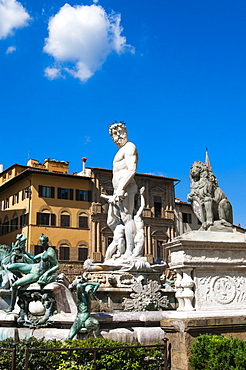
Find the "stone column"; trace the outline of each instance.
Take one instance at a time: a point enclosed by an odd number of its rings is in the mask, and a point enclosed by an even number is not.
[[[176,274],[177,272],[177,277],[175,283],[176,292],[175,296],[178,302],[178,306],[177,311],[183,311],[184,307],[184,300],[182,295],[183,291],[182,282],[183,275],[181,269],[175,269]]]
[[[184,310],[186,311],[195,310],[192,303],[195,294],[194,293],[192,289],[194,285],[194,282],[191,277],[191,270],[192,272],[193,268],[184,268],[182,269],[183,273],[183,278],[181,284],[181,285],[183,288],[182,297],[184,300]]]
[[[91,251],[92,253],[96,252],[95,234],[95,222],[93,221],[91,221]]]
[[[100,222],[97,222],[97,226],[96,224],[97,230],[97,242],[96,249],[97,247],[97,252],[100,252],[101,250],[101,242],[100,227]]]
[[[147,234],[148,226],[144,226],[144,237],[145,241],[144,246],[144,255],[147,255],[148,253],[148,243]]]
[[[151,233],[150,226],[148,226],[148,255],[152,254],[151,253]]]

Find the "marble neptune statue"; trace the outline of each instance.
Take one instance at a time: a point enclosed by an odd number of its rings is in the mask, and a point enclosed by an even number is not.
[[[150,271],[159,271],[164,269],[166,264],[151,266],[144,254],[144,243],[145,239],[144,230],[144,222],[141,216],[145,206],[144,192],[145,190],[144,186],[140,190],[140,207],[136,210],[134,207],[135,196],[138,192],[138,187],[135,181],[135,177],[138,160],[138,154],[136,146],[128,140],[126,126],[124,122],[114,122],[109,128],[109,133],[112,139],[117,146],[118,150],[113,161],[113,175],[112,179],[113,191],[113,195],[101,194],[101,197],[105,199],[109,203],[107,220],[107,224],[113,233],[113,240],[106,250],[105,259],[104,263],[96,263],[91,259],[87,259],[84,263],[84,270],[88,272],[97,271],[113,271],[113,270],[145,272]]]
[[[125,123],[121,122],[113,123],[109,128],[109,132],[112,138],[112,139],[119,149],[114,158],[113,165],[113,174],[112,183],[114,191],[113,195],[108,199],[109,205],[108,219],[107,221],[108,225],[114,233],[120,223],[124,224],[124,230],[126,242],[126,246],[124,256],[129,257],[133,254],[134,246],[135,225],[133,220],[134,198],[138,188],[134,178],[138,161],[138,153],[135,145],[131,142],[128,139]]]

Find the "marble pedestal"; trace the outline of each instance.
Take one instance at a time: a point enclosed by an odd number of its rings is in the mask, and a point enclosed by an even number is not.
[[[13,312],[8,313],[4,311],[8,306],[7,304],[11,295],[11,291],[0,291],[0,340],[12,337],[16,340],[25,338],[28,339],[35,330],[41,330],[35,327],[49,326],[48,332],[53,325],[53,315],[58,312],[59,315],[69,314],[73,316],[76,314],[77,308],[70,290],[65,285],[55,282],[47,285],[41,291],[39,284],[35,283],[32,284],[26,288],[22,288],[19,292],[19,296]],[[47,306],[48,299],[55,300],[55,305],[51,307]],[[26,299],[27,304],[23,305],[18,302],[22,299]],[[55,338],[55,334],[53,333],[53,338]],[[46,296],[46,300],[42,299]],[[47,310],[49,310],[47,315]]]
[[[176,309],[177,305],[174,295],[174,289],[171,288],[167,289],[163,284],[161,280],[161,273],[153,271],[120,271],[100,271],[88,272],[88,277],[89,281],[100,283],[100,286],[96,294],[97,300],[101,302],[102,308],[106,308],[106,311],[111,312],[128,311],[130,306],[132,307],[132,311],[140,311],[172,309]],[[145,306],[150,299],[154,302],[157,304],[152,308]],[[166,304],[162,305],[157,303],[163,303],[164,297]],[[96,309],[94,311],[98,312],[100,310]]]
[[[142,344],[153,344],[158,341],[162,341],[164,337],[164,333],[160,326],[160,321],[166,317],[164,311],[155,311],[151,312],[138,312],[100,313],[92,314],[92,317],[96,318],[100,324],[99,337],[131,344],[138,342]],[[16,322],[17,315],[12,313],[8,314],[3,311],[0,311],[0,340],[12,337],[17,341],[24,339],[28,340],[32,336],[40,339],[44,337],[46,340],[53,339],[66,340],[74,320],[77,313],[59,313],[53,316],[51,325],[47,328],[37,328],[19,327]],[[86,338],[84,334],[79,333],[76,338],[80,339]]]
[[[170,262],[169,267],[177,272],[176,288],[176,297],[178,301],[178,311],[213,311],[246,309],[246,235],[241,233],[233,232],[192,231],[174,239],[172,242],[165,244],[170,253]]]

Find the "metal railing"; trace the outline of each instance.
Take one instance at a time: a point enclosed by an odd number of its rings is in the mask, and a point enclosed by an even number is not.
[[[169,364],[170,362],[168,358],[168,347],[167,343],[169,339],[165,338],[163,340],[164,344],[146,345],[127,346],[107,347],[102,347],[80,348],[67,348],[39,349],[29,348],[29,342],[26,342],[25,357],[25,365],[24,369],[27,370],[29,369],[28,365],[29,361],[29,357],[30,353],[33,353],[42,351],[47,352],[66,351],[70,352],[75,351],[81,351],[85,350],[88,351],[92,351],[93,353],[94,370],[97,370],[97,366],[96,362],[97,358],[97,351],[102,351],[103,350],[108,351],[126,349],[146,348],[147,349],[154,348],[158,348],[163,351],[164,355],[164,363],[163,370],[169,370],[170,368]]]
[[[160,363],[160,370],[170,370],[171,366],[170,356],[170,352],[171,344],[168,345],[168,338],[163,338],[163,344],[145,345],[126,346],[108,347],[94,347],[88,348],[90,347],[82,348],[29,348],[31,342],[26,342],[25,353],[25,361],[24,370],[30,370],[29,363],[30,353],[45,352],[56,352],[61,351],[65,352],[82,351],[92,351],[93,355],[94,370],[97,370],[97,351],[107,351],[127,349],[131,350],[132,349],[143,348],[148,349],[155,348],[159,348],[163,352],[164,356],[164,362],[162,366]],[[12,352],[11,370],[16,370],[16,355],[17,347],[18,343],[13,343],[13,348],[0,348],[0,352],[3,351]]]
[[[19,343],[14,343],[12,344],[13,348],[0,348],[0,351],[12,352],[12,359],[11,366],[11,370],[16,370],[16,348],[18,344]]]

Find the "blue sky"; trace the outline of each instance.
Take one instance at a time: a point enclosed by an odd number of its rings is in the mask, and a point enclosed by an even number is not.
[[[87,166],[111,168],[113,157],[117,149],[108,134],[108,125],[115,120],[122,120],[127,123],[129,138],[138,147],[139,155],[138,172],[178,178],[182,181],[176,187],[176,196],[185,201],[189,190],[189,168],[195,160],[205,161],[205,148],[208,147],[211,164],[220,186],[233,204],[235,224],[239,223],[246,228],[246,198],[245,194],[246,176],[245,134],[246,110],[246,4],[244,0],[206,0],[157,0],[147,1],[131,0],[67,1],[0,0],[0,78],[1,162],[5,169],[14,163],[26,164],[28,156],[41,161],[48,158],[70,161],[70,173],[81,171],[81,157],[88,157]]]

